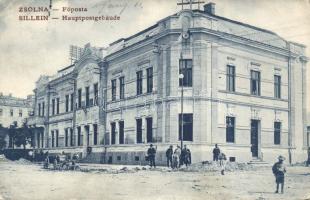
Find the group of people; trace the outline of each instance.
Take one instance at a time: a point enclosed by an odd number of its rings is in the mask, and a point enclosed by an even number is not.
[[[225,171],[226,162],[227,160],[226,155],[222,152],[218,146],[218,144],[215,144],[215,146],[213,150],[213,161],[218,162],[218,160],[221,167],[221,174],[224,175]]]
[[[183,150],[178,144],[177,147],[174,151],[173,146],[174,145],[170,145],[168,149],[166,150],[167,166],[167,167],[171,167],[173,169],[178,168],[183,165],[185,164],[187,166],[191,164],[191,153],[189,149],[188,149],[186,145],[184,145]],[[147,151],[147,155],[146,157],[150,164],[150,167],[156,167],[155,161],[156,153],[156,148],[152,145],[154,144],[150,144],[150,146],[148,150]]]

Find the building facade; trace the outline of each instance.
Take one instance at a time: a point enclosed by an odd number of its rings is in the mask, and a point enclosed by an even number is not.
[[[33,111],[33,100],[34,96],[30,95],[25,99],[21,98],[14,97],[10,94],[8,95],[4,95],[1,92],[0,97],[0,126],[5,128],[9,128],[12,126],[19,127],[23,126],[24,123],[26,123],[28,118],[32,115]],[[8,135],[6,138],[6,143],[9,148],[13,146],[13,141]]]
[[[94,162],[119,163],[132,163],[137,164],[145,162],[145,154],[150,143],[155,144],[157,151],[157,163],[166,163],[165,152],[169,145],[179,145],[181,140],[191,149],[193,162],[211,159],[213,146],[217,143],[232,161],[243,162],[258,159],[271,162],[280,154],[285,156],[292,162],[306,159],[307,139],[306,116],[306,65],[308,59],[305,55],[305,46],[285,40],[273,32],[215,15],[214,3],[204,5],[204,10],[183,10],[128,38],[115,41],[105,50],[86,45],[80,59],[72,65],[59,71],[54,77],[43,76],[38,80],[35,92],[35,114],[32,123],[45,128],[43,133],[38,133],[38,147],[47,149],[51,152],[80,152],[86,160]],[[92,147],[92,151],[87,153],[87,147]]]

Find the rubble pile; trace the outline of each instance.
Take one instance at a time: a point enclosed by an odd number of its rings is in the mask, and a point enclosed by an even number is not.
[[[185,167],[180,169],[180,171],[199,172],[203,172],[201,171],[207,172],[211,172],[220,171],[221,169],[219,162],[203,162],[201,163],[196,163],[191,165],[186,168]],[[246,171],[255,169],[255,166],[244,163],[231,162],[227,162],[225,167],[225,171],[241,171],[246,170]]]
[[[23,158],[19,158],[21,159],[14,161],[14,163],[19,164],[27,165],[31,165],[32,163],[32,162]]]

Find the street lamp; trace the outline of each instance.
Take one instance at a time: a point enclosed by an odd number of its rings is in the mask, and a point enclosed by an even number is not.
[[[184,76],[181,72],[181,74],[179,74],[179,79],[181,79],[181,149],[183,149],[183,90],[184,92],[183,88],[183,84]]]

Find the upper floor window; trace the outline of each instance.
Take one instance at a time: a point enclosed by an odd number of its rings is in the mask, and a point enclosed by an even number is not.
[[[60,98],[58,98],[56,99],[57,103],[57,109],[56,110],[57,114],[59,114],[59,110]]]
[[[46,115],[45,114],[45,102],[42,102],[42,116]]]
[[[19,112],[19,117],[22,117],[22,109],[20,109]]]
[[[52,115],[55,115],[55,99],[52,99]]]
[[[277,75],[274,75],[274,97],[277,98],[281,98],[281,76]]]
[[[153,90],[153,67],[151,67],[147,69],[147,93],[151,93]]]
[[[251,94],[254,95],[260,96],[260,86],[261,82],[260,84],[261,81],[260,72],[258,71],[251,70]]]
[[[99,92],[98,87],[98,83],[95,83],[94,86],[94,105],[98,105],[98,97],[99,93],[98,90]]]
[[[234,92],[235,90],[235,66],[229,65],[227,65],[226,83],[226,90],[229,91]]]
[[[90,96],[88,95],[90,95],[89,91],[89,87],[86,87],[85,89],[85,93],[86,99],[85,97],[86,103],[85,101],[86,107],[88,107],[90,106]]]
[[[192,87],[192,59],[180,59],[179,64],[179,74],[183,74],[183,79],[179,79],[179,86],[190,87]]]
[[[143,77],[143,73],[142,71],[138,71],[136,72],[137,78],[137,83],[136,81],[137,86],[136,90],[137,88],[137,95],[138,95],[142,94],[143,90],[143,84],[142,80],[143,82],[142,75]]]
[[[38,116],[41,116],[41,103],[39,103],[38,106]]]
[[[69,112],[69,95],[66,95],[65,98],[65,111],[68,112]]]
[[[119,90],[120,94],[120,99],[124,99],[125,95],[125,86],[124,77],[120,77],[119,79],[120,85],[120,92]]]
[[[70,110],[73,111],[74,99],[73,92],[70,96],[70,101],[71,99],[70,104]]]
[[[78,108],[81,108],[82,106],[82,89],[79,89],[78,92]]]
[[[111,88],[112,96],[112,101],[115,101],[116,99],[116,79],[112,79],[114,80],[111,80],[112,90]]]

